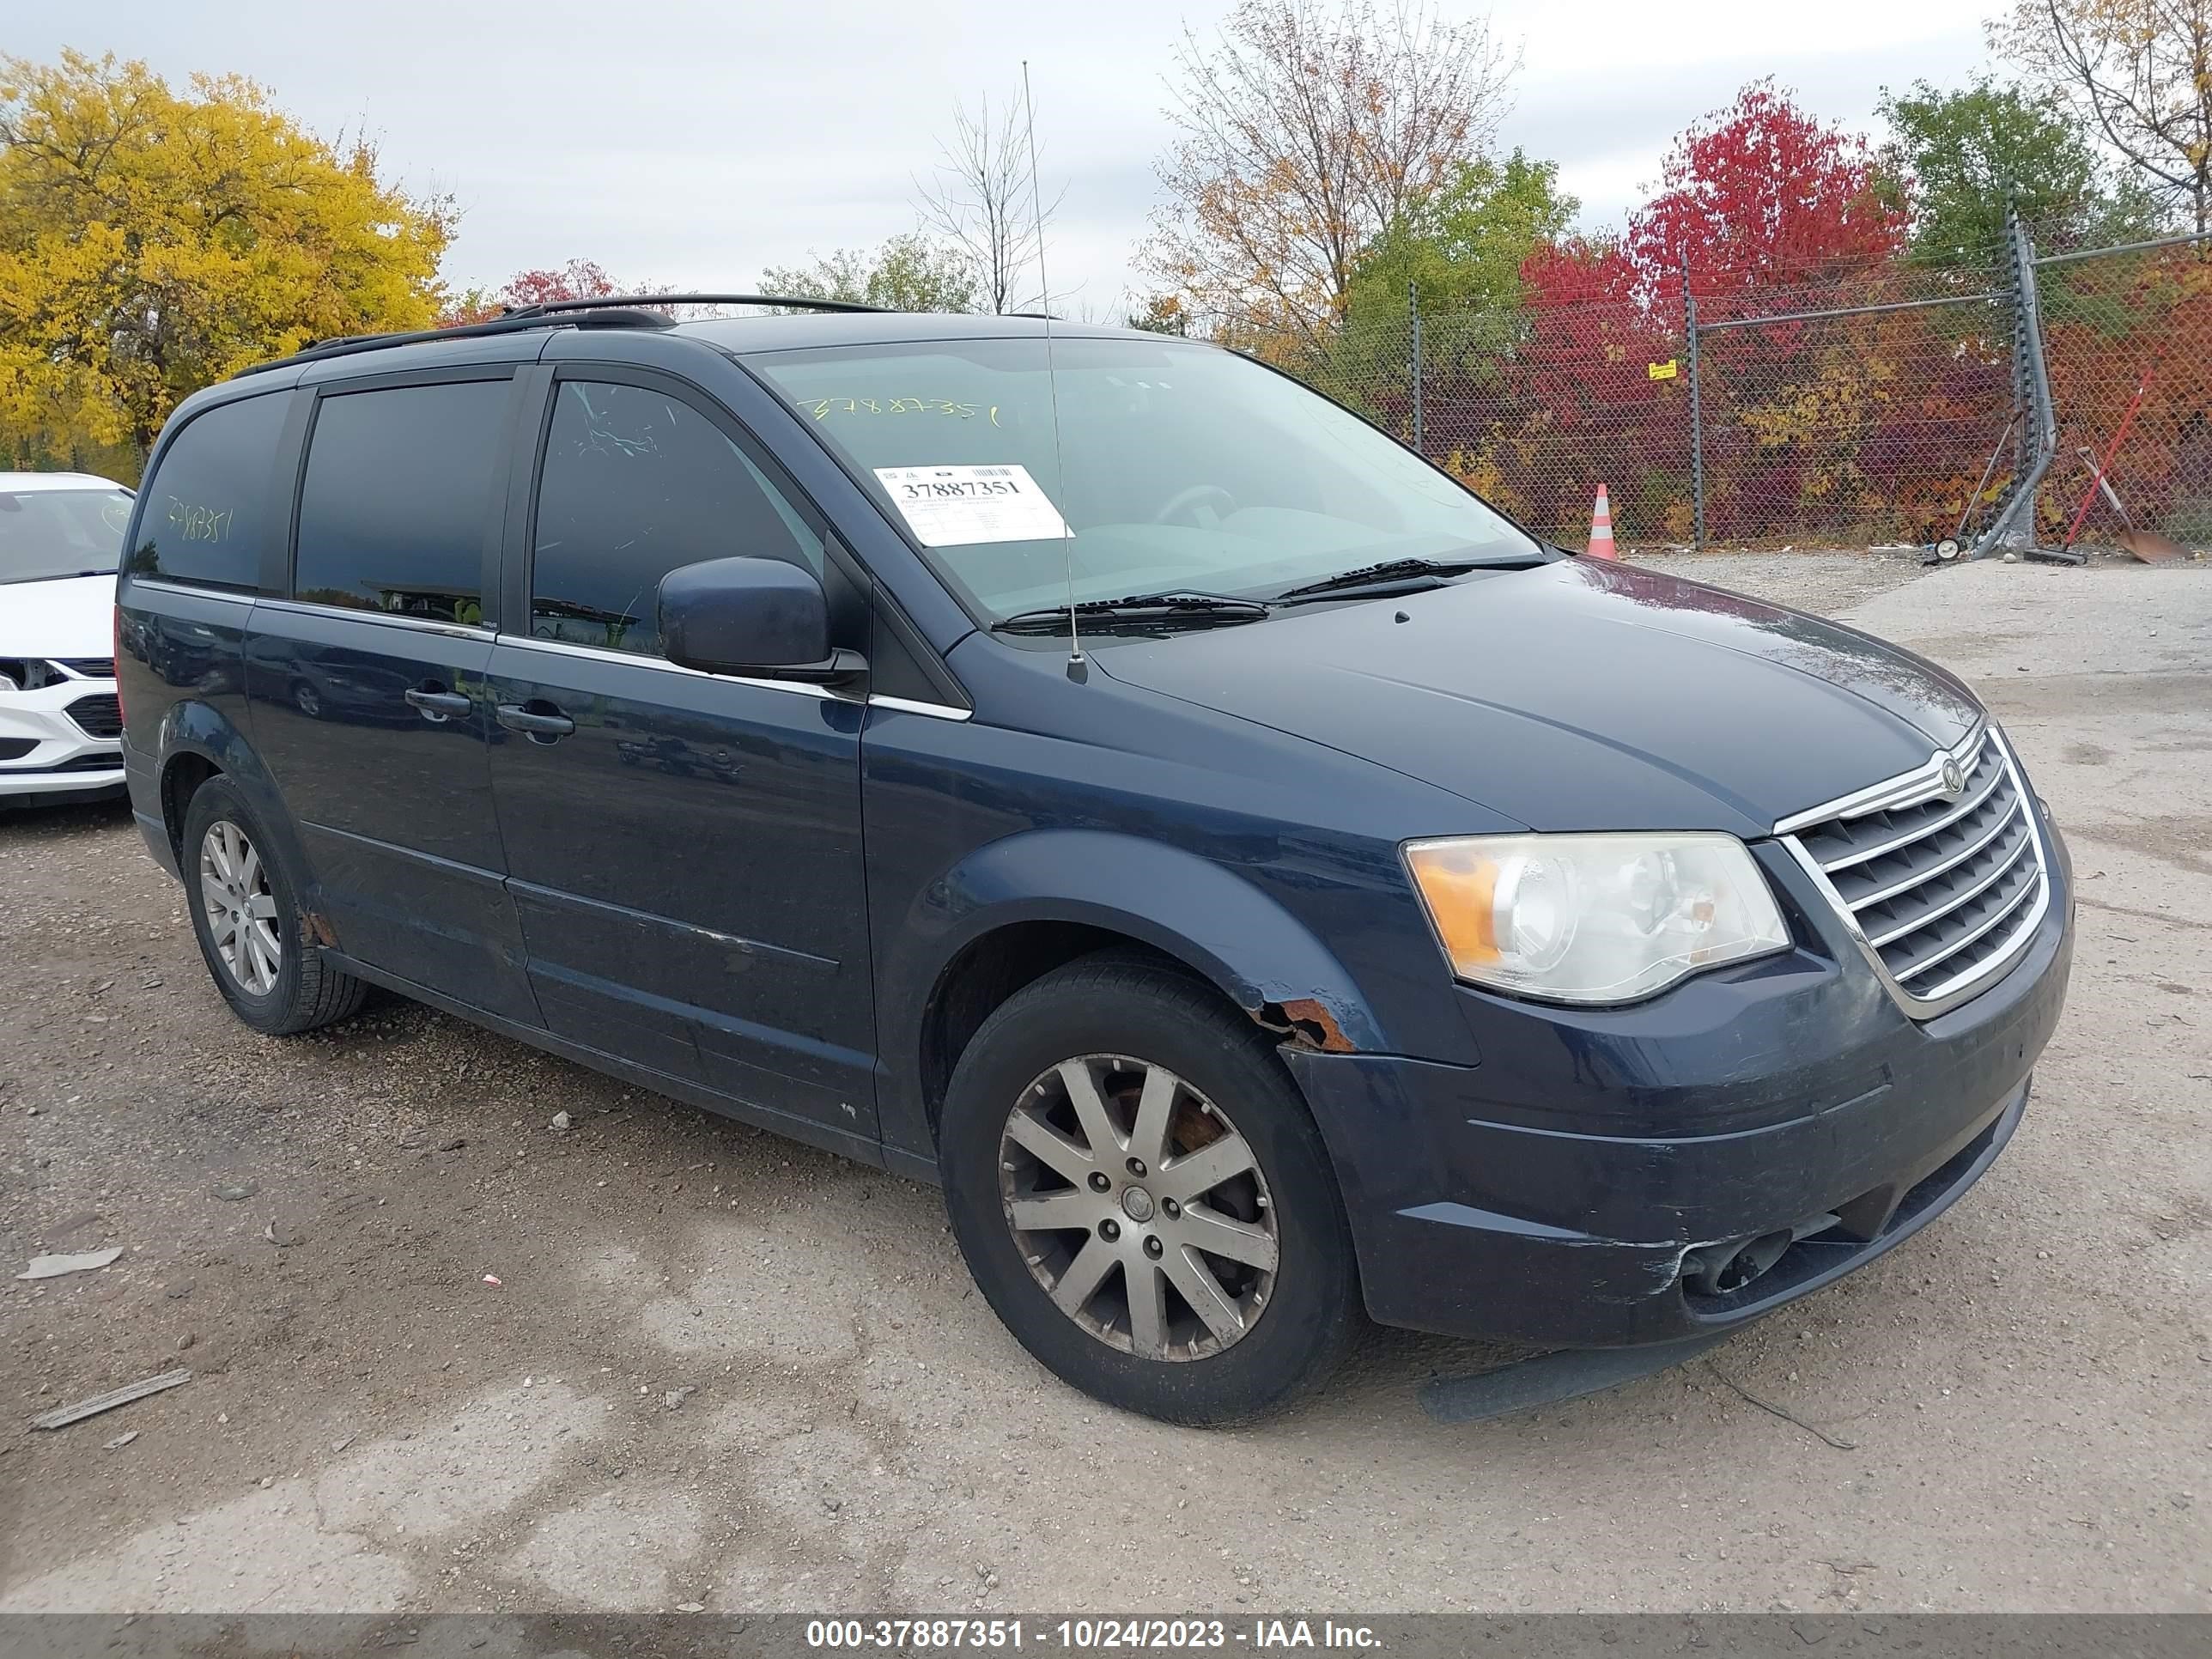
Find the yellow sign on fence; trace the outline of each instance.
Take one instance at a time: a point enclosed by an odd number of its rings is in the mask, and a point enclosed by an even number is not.
[[[1679,371],[1678,361],[1669,360],[1663,362],[1654,362],[1648,365],[1649,378],[1654,381],[1675,378]]]

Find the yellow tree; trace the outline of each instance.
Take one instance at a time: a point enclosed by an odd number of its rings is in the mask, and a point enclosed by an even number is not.
[[[141,64],[67,52],[58,65],[0,58],[0,427],[40,436],[52,447],[125,445],[140,464],[169,410],[186,394],[247,364],[333,335],[430,325],[437,315],[437,267],[454,222],[449,202],[414,198],[379,177],[375,149],[361,139],[334,145],[299,127],[255,83],[234,76],[196,76],[181,94]]]
[[[1223,317],[1227,332],[1279,337],[1296,352],[1320,349],[1342,315],[1348,288],[1364,249],[1487,147],[1504,112],[1513,64],[1480,18],[1453,24],[1432,15],[1413,0],[1243,0],[1212,41],[1187,33],[1176,55],[1176,101],[1168,112],[1180,136],[1158,171],[1170,198],[1139,262],[1199,312]]]

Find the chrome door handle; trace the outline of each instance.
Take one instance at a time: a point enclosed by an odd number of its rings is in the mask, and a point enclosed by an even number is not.
[[[538,712],[524,705],[501,704],[496,707],[496,717],[500,724],[508,729],[536,737],[556,738],[572,733],[576,729],[573,720],[556,712]]]
[[[422,688],[410,688],[404,693],[405,702],[426,715],[434,718],[466,715],[471,711],[473,705],[471,698],[465,694]]]

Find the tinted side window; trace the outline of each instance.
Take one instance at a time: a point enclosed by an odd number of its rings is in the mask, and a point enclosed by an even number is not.
[[[653,605],[658,584],[668,570],[705,560],[739,555],[782,559],[823,572],[823,542],[750,459],[698,410],[662,392],[624,385],[567,381],[559,384],[542,476],[534,536],[532,631],[538,637],[647,653],[660,650]]]
[[[324,397],[316,412],[301,496],[294,587],[300,600],[471,623],[482,621],[482,571],[491,507],[500,484],[501,433],[509,381],[452,382]]]
[[[273,512],[272,469],[289,398],[276,392],[218,405],[192,418],[167,447],[154,474],[143,485],[145,505],[127,567],[132,574],[196,585],[251,591],[258,586],[261,555],[270,538],[282,536],[281,514]]]

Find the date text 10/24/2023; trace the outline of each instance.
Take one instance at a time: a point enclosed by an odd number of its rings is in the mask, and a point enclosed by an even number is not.
[[[1239,1648],[1263,1652],[1313,1649],[1372,1650],[1382,1644],[1370,1626],[1297,1618],[1263,1618],[1237,1623],[1214,1618],[1074,1618],[1054,1620],[938,1618],[828,1619],[809,1620],[805,1638],[809,1649],[903,1651],[1042,1648],[1073,1651]]]

